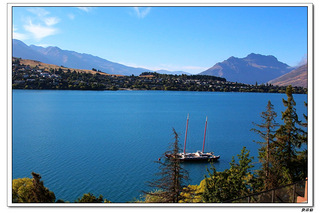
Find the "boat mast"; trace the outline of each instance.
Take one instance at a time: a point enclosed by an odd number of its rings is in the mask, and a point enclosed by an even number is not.
[[[186,150],[186,142],[187,138],[188,124],[189,119],[189,115],[188,113],[187,120],[186,129],[185,136],[184,149],[184,155],[186,152],[185,153]]]
[[[206,136],[207,122],[207,116],[206,118],[205,126],[204,137],[203,144],[202,153],[204,153],[205,142]]]

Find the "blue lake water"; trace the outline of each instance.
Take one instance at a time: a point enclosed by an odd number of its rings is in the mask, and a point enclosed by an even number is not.
[[[216,170],[221,171],[228,168],[232,157],[240,153],[243,146],[250,150],[250,155],[255,157],[254,162],[258,161],[257,156],[259,145],[252,141],[260,138],[253,132],[249,130],[255,126],[251,122],[261,123],[260,112],[265,111],[268,100],[272,102],[278,115],[277,120],[281,124],[281,111],[285,110],[281,99],[286,98],[286,94],[244,93],[192,92],[158,91],[59,91],[37,90],[13,90],[13,97],[12,166],[13,178],[31,177],[31,172],[40,173],[46,187],[53,191],[58,199],[73,202],[84,194],[90,192],[97,196],[101,194],[111,202],[128,202],[140,197],[142,190],[150,190],[146,183],[154,178],[154,174],[158,172],[158,164],[153,163],[167,150],[169,143],[173,142],[172,127],[179,133],[181,148],[183,147],[187,113],[190,115],[187,145],[186,150],[190,152],[201,150],[206,116],[208,116],[208,124],[205,151],[212,151],[221,157],[219,161],[215,163]],[[211,164],[203,163],[192,163],[183,165],[188,170],[191,184],[199,184],[207,173],[206,169]],[[302,114],[307,114],[307,108],[303,105],[307,100],[307,95],[293,95],[297,104],[296,108],[300,119],[304,119]]]

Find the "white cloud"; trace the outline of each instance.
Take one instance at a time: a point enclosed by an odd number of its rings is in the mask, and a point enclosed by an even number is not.
[[[36,44],[36,46],[40,46],[45,48],[51,46],[55,46],[51,44],[47,44],[41,43],[40,44]]]
[[[33,24],[31,20],[29,20],[29,23],[25,25],[24,24],[24,29],[32,35],[35,39],[40,40],[45,37],[56,34],[58,31],[58,29],[46,26],[42,26],[41,24]]]
[[[14,27],[13,28],[13,39],[23,40],[28,39],[28,36],[25,34],[20,33],[16,32],[18,29]]]
[[[15,32],[13,32],[13,39],[24,40],[28,39],[28,36],[24,34]]]
[[[51,26],[57,24],[60,20],[56,17],[47,17],[49,18],[45,18],[44,21],[47,26]]]
[[[76,7],[79,9],[86,12],[89,12],[94,8],[90,7]]]
[[[19,39],[23,40],[30,39],[35,39],[39,41],[44,38],[58,33],[59,32],[58,28],[52,27],[61,21],[58,17],[50,16],[49,17],[50,12],[40,7],[31,7],[26,10],[34,15],[30,17],[31,16],[24,17],[24,22],[23,29],[26,31],[22,34],[21,32],[16,32],[17,30],[16,28],[13,33],[13,37]]]
[[[75,19],[75,15],[71,13],[69,14],[68,15],[68,16],[70,20],[74,20]]]
[[[137,15],[138,18],[143,18],[145,17],[150,13],[151,7],[133,7],[134,10],[136,15]]]
[[[296,65],[297,67],[301,66],[305,64],[307,64],[308,60],[307,61],[308,58],[306,53],[301,59],[300,62]]]
[[[46,10],[42,8],[36,7],[31,7],[27,9],[28,11],[40,17],[46,16],[47,15],[51,13]]]

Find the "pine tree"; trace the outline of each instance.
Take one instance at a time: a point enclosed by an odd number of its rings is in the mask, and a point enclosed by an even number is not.
[[[42,203],[48,203],[55,202],[55,194],[51,191],[50,191],[44,186],[43,181],[40,181],[41,177],[39,174],[32,172],[33,180],[33,190],[32,188],[33,197],[31,202]]]
[[[303,114],[303,116],[305,120],[305,122],[301,122],[301,123],[300,125],[305,128],[309,127],[308,126],[308,116],[305,114]],[[307,139],[308,139],[307,135],[307,131],[304,131],[303,129],[302,136],[302,143],[307,144]],[[308,107],[308,105],[305,101],[304,103],[305,107]]]
[[[257,141],[253,141],[261,145],[261,147],[259,150],[259,160],[262,165],[261,170],[258,170],[258,178],[264,183],[260,190],[267,190],[275,187],[274,179],[277,179],[271,171],[272,164],[276,163],[273,158],[274,153],[272,148],[274,141],[274,137],[275,129],[278,125],[275,120],[277,114],[274,110],[274,107],[269,99],[267,106],[266,111],[261,113],[261,116],[263,120],[262,124],[252,123],[260,129],[254,129],[256,128],[250,129],[259,134],[264,141],[261,142]]]
[[[283,99],[283,103],[286,109],[282,114],[282,119],[284,122],[276,132],[275,151],[275,155],[277,163],[282,174],[283,178],[278,181],[279,184],[290,183],[301,179],[304,168],[301,168],[300,163],[297,158],[298,150],[303,142],[302,138],[303,130],[297,126],[302,124],[298,119],[295,107],[296,103],[293,98],[292,92],[293,92],[291,84],[286,89],[287,100]]]
[[[186,182],[188,181],[188,174],[186,170],[181,167],[180,160],[176,157],[181,151],[179,145],[179,139],[178,135],[173,128],[174,139],[174,143],[169,147],[169,151],[165,153],[174,157],[163,160],[156,161],[159,165],[160,172],[156,173],[156,176],[159,176],[159,179],[153,181],[148,183],[149,187],[156,188],[156,190],[152,192],[143,192],[147,195],[153,197],[153,202],[177,203],[182,199],[182,192],[186,192],[187,188]]]
[[[297,166],[301,168],[300,177],[300,179],[305,179],[303,178],[307,177],[308,158],[308,149],[307,151],[308,143],[308,135],[307,130],[303,130],[308,128],[308,116],[305,114],[303,114],[305,121],[306,122],[301,122],[300,126],[301,125],[304,129],[302,130],[301,141],[302,139],[302,144],[304,144],[306,148],[301,151],[298,151],[298,157],[297,155],[298,160],[298,164]],[[304,103],[305,107],[307,107],[307,103],[305,101]]]

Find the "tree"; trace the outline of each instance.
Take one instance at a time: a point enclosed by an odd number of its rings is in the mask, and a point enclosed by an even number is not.
[[[236,163],[233,156],[230,166],[230,169],[226,169],[225,171],[221,172],[217,172],[213,164],[211,164],[211,168],[212,172],[208,169],[209,177],[205,177],[205,184],[204,191],[202,195],[204,202],[221,202],[229,200],[248,195],[251,191],[251,181],[253,177],[250,170],[254,166],[251,164],[253,157],[249,157],[249,150],[246,149],[246,147],[242,147],[241,154],[237,155],[239,161]]]
[[[301,174],[301,178],[303,178],[307,177],[308,158],[308,152],[307,148],[308,144],[308,135],[307,131],[303,130],[302,129],[301,141],[302,139],[302,144],[305,144],[305,149],[301,150],[303,151],[298,151],[298,156],[297,156],[299,164],[298,166],[302,168]],[[301,122],[301,124],[300,124],[303,128],[307,129],[308,125],[308,116],[305,114],[303,114],[303,116],[305,120],[305,122]],[[307,103],[305,101],[304,103],[305,107],[307,107]]]
[[[12,191],[12,202],[27,203],[50,203],[55,202],[55,194],[43,185],[43,181],[40,181],[41,177],[39,174],[32,172],[33,179],[27,178],[15,179],[13,180]]]
[[[203,202],[202,195],[204,191],[204,187],[205,181],[203,181],[205,180],[201,181],[199,185],[189,185],[187,186],[185,191],[181,193],[182,197],[182,199],[178,202],[183,203],[201,203]]]
[[[32,186],[33,188],[32,179],[30,178],[21,178],[17,179],[14,179],[12,183],[12,202],[15,203],[27,203],[31,202],[32,194]]]
[[[301,125],[301,121],[298,120],[298,118],[295,107],[296,103],[293,98],[292,92],[293,93],[292,87],[293,86],[289,85],[286,90],[287,100],[283,99],[283,103],[286,109],[282,114],[282,119],[284,122],[276,132],[275,151],[276,162],[279,167],[278,169],[282,172],[282,177],[278,182],[280,186],[280,184],[289,183],[300,180],[305,177],[305,168],[302,168],[301,162],[298,161],[298,150],[301,146],[304,141],[302,136],[303,130],[297,126]]]
[[[111,202],[106,199],[103,199],[103,196],[101,195],[98,196],[100,197],[96,197],[91,193],[87,193],[82,196],[82,198],[79,198],[74,202],[79,203],[109,203]]]
[[[305,122],[301,122],[300,125],[305,128],[309,127],[308,126],[308,116],[305,114],[303,114],[303,116],[305,120]],[[307,144],[307,137],[308,139],[307,135],[307,131],[305,131],[303,130],[302,140],[304,144]],[[304,103],[305,107],[308,107],[308,105],[305,101]]]
[[[153,188],[156,188],[156,190],[152,192],[144,192],[152,202],[177,203],[182,199],[182,193],[188,189],[185,184],[188,179],[188,174],[186,170],[181,167],[180,160],[176,157],[181,151],[179,145],[179,139],[178,135],[173,128],[174,139],[174,143],[169,146],[169,150],[165,153],[173,156],[162,161],[161,162],[161,158],[155,163],[158,163],[160,172],[155,174],[160,178],[148,183],[148,185]],[[151,196],[153,199],[150,199]]]
[[[262,165],[261,169],[257,172],[258,174],[258,178],[263,182],[261,190],[267,190],[276,187],[274,183],[273,184],[274,177],[273,173],[269,173],[271,168],[274,163],[273,156],[274,155],[272,147],[274,142],[274,137],[275,129],[278,125],[275,120],[277,114],[274,110],[274,107],[269,99],[267,106],[267,111],[260,113],[263,120],[262,124],[252,123],[260,129],[256,129],[254,128],[250,130],[259,134],[264,141],[261,142],[257,141],[253,141],[261,145],[261,147],[259,150],[259,160]]]
[[[32,172],[33,180],[33,190],[34,202],[45,203],[55,202],[55,197],[54,193],[45,187],[44,186],[43,181],[40,181],[41,177],[39,174]]]

